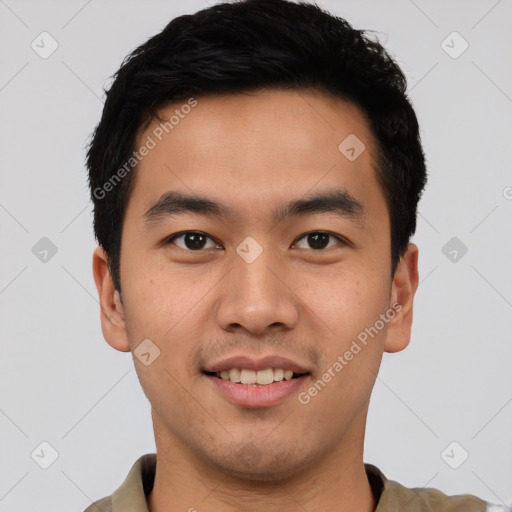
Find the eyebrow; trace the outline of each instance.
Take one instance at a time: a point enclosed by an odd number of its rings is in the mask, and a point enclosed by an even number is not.
[[[340,217],[349,219],[362,224],[367,212],[363,205],[347,191],[342,189],[331,189],[304,197],[279,206],[271,212],[272,220],[278,223],[289,217],[303,216],[324,213],[334,213]],[[235,209],[219,203],[209,198],[202,196],[187,194],[177,191],[168,191],[161,196],[158,201],[145,212],[142,217],[146,228],[149,229],[167,218],[188,213],[196,214],[208,217],[221,217],[228,220],[237,217],[237,213]]]

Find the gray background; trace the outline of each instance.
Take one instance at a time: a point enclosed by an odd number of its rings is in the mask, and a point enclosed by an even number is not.
[[[130,353],[119,353],[105,343],[100,328],[97,295],[91,271],[92,254],[95,244],[84,162],[84,145],[101,115],[103,91],[126,54],[165,26],[175,16],[208,7],[207,1],[46,1],[0,0],[0,105],[1,185],[0,190],[1,252],[0,281],[1,348],[0,367],[0,511],[69,510],[81,511],[93,501],[111,493],[119,486],[136,458],[155,449],[148,403],[138,383]],[[408,487],[435,487],[449,494],[468,492],[497,503],[512,500],[512,319],[512,143],[511,0],[450,1],[400,0],[383,2],[326,0],[318,3],[360,28],[374,29],[408,75],[409,93],[419,118],[430,175],[429,185],[421,202],[417,233],[413,239],[420,247],[420,284],[416,298],[413,337],[410,346],[401,353],[385,355],[371,401],[364,459]],[[58,42],[58,49],[45,60],[31,48],[32,41],[49,50],[50,40],[40,41],[45,30]],[[51,462],[51,450],[41,442],[47,441],[59,456],[46,470],[39,465]],[[46,236],[58,250],[41,261],[47,243]],[[466,40],[470,47],[456,58]],[[466,450],[470,457],[456,469],[462,459]]]

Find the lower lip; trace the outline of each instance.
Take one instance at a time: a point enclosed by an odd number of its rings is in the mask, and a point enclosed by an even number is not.
[[[229,401],[237,405],[255,408],[275,405],[291,395],[298,392],[299,388],[303,385],[309,374],[296,378],[277,382],[267,385],[257,385],[236,383],[206,374],[203,374]]]

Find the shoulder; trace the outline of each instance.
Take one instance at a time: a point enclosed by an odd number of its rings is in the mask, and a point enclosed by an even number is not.
[[[94,502],[88,507],[83,512],[112,512],[112,497],[108,496]]]
[[[401,509],[416,512],[511,512],[510,508],[492,504],[472,494],[448,495],[433,487],[418,488],[408,488],[396,481],[388,479],[375,465],[365,464],[367,474],[377,501],[377,506],[375,512],[389,512]]]
[[[140,456],[132,466],[128,474],[121,485],[114,491],[112,495],[102,498],[92,503],[83,512],[124,512],[128,510],[132,510],[138,512],[148,512],[146,499],[152,489],[154,481],[156,466],[156,453],[151,453]]]
[[[487,503],[482,499],[474,495],[470,494],[448,495],[437,489],[433,488],[414,488],[409,490],[414,492],[423,503],[427,506],[426,510],[436,512],[487,512]]]

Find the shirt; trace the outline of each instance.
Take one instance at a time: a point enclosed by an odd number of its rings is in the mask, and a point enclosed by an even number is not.
[[[395,481],[387,479],[383,473],[374,465],[365,463],[364,467],[377,504],[375,512],[510,512],[508,507],[489,503],[471,494],[449,496],[434,488],[408,488]],[[147,498],[152,490],[155,476],[156,464],[156,453],[150,453],[142,456],[134,463],[126,478],[122,484],[111,496],[105,497],[91,504],[84,512],[149,512]]]

